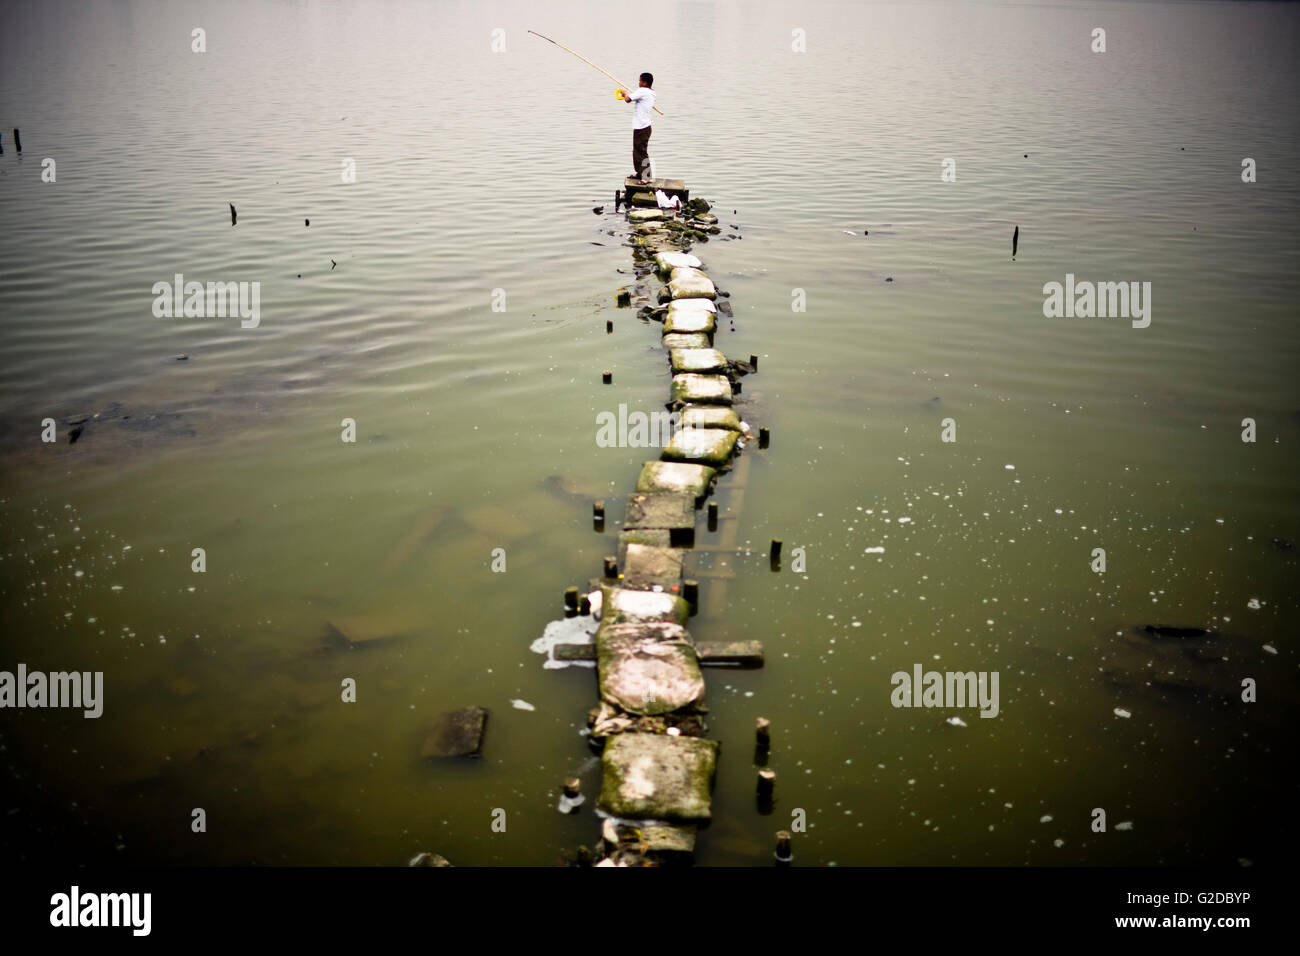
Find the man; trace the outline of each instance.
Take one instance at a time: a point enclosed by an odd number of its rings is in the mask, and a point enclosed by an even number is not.
[[[651,133],[651,114],[655,104],[656,95],[652,88],[654,76],[647,72],[639,76],[639,88],[634,92],[621,91],[623,100],[634,106],[633,123],[633,153],[634,169],[633,176],[641,186],[649,182],[649,167],[648,144]]]

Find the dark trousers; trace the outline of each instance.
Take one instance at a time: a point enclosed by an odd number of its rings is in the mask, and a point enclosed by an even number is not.
[[[635,175],[637,179],[648,179],[650,172],[649,168],[648,145],[651,133],[652,127],[648,126],[641,129],[633,129],[633,159]]]

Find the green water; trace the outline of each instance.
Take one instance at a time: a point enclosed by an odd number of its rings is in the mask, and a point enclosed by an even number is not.
[[[804,810],[800,865],[1263,863],[1282,855],[1297,698],[1295,552],[1272,542],[1299,542],[1297,349],[1296,51],[1300,13],[1287,5],[1172,3],[667,4],[654,30],[628,38],[631,5],[144,5],[7,6],[0,38],[0,196],[7,226],[0,238],[0,535],[3,668],[103,670],[104,717],[38,710],[0,712],[6,856],[132,863],[398,863],[429,849],[461,865],[546,865],[597,834],[590,806],[574,818],[554,811],[560,781],[575,772],[594,796],[599,778],[580,730],[597,694],[591,670],[546,671],[527,646],[560,611],[562,589],[598,573],[646,450],[597,447],[599,411],[661,409],[669,382],[656,328],[613,306],[633,267],[610,201],[628,162],[628,115],[601,76],[524,30],[551,34],[625,78],[652,69],[663,111],[650,142],[657,168],[713,202],[731,240],[695,248],[736,310],[716,342],[732,358],[760,354],[760,373],[745,380],[746,418],[773,428],[773,447],[752,456],[738,536],[757,556],[732,558],[725,613],[694,618],[696,639],[761,638],[768,666],[757,672],[708,671],[710,735],[723,743],[711,827],[700,840],[700,864],[767,865],[772,833]],[[1212,628],[1231,700],[1141,686],[1162,650],[1130,633],[1141,623]],[[891,707],[890,674],[914,666],[1000,672],[999,717]],[[197,280],[261,282],[261,321],[155,318],[151,286],[179,272]],[[1152,282],[1152,321],[1043,318],[1043,284],[1083,279]],[[483,760],[427,764],[417,754],[432,716],[471,703],[491,709]],[[770,817],[754,812],[752,723],[772,719],[778,803]],[[407,637],[354,652],[324,646],[329,620],[395,620]],[[553,493],[557,474],[611,500],[609,533],[592,532],[588,499]],[[98,412],[76,444],[41,444],[40,421]],[[805,549],[806,570],[768,570],[769,538]],[[1091,832],[1093,807],[1133,830]],[[1258,681],[1258,703],[1238,701],[1243,677]],[[1094,26],[1107,29],[1107,53],[1089,51]],[[208,833],[191,833],[192,808],[207,810]],[[193,27],[206,29],[207,53],[189,52]],[[1258,182],[1241,182],[1242,158],[1257,160]]]

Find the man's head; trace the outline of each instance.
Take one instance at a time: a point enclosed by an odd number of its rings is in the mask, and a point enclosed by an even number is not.
[[[653,84],[653,74],[646,72],[640,74],[639,80],[641,87],[651,88]]]

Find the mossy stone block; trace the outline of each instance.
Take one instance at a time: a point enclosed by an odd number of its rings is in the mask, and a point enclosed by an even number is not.
[[[716,473],[716,469],[701,465],[670,462],[652,461],[644,464],[636,485],[637,493],[653,493],[679,491],[689,491],[698,503],[708,494],[711,482]]]
[[[699,463],[719,467],[727,463],[734,451],[738,435],[737,431],[721,428],[683,428],[676,433],[664,450],[663,459],[668,461]]]
[[[703,406],[688,406],[681,412],[681,425],[685,428],[724,428],[740,432],[740,417],[733,409],[725,406]]]
[[[663,330],[663,334],[678,333],[714,333],[716,325],[715,314],[704,310],[676,310],[670,309],[665,317]]]
[[[708,348],[712,344],[709,334],[702,333],[670,333],[663,336],[662,343],[665,348],[671,350],[675,348]]]
[[[728,366],[727,357],[717,349],[709,348],[699,348],[695,349],[674,349],[669,353],[673,373],[691,372],[698,373],[722,373]]]
[[[704,697],[705,687],[694,646],[686,629],[677,623],[602,625],[596,635],[598,681],[602,699],[629,714],[654,716],[671,713],[693,705]]]
[[[709,820],[711,792],[716,771],[718,742],[695,737],[632,733],[621,733],[611,738],[602,756],[602,785],[597,807],[605,813],[625,819],[680,821]]]
[[[684,625],[689,617],[689,607],[683,599],[670,593],[639,590],[606,585],[602,590],[601,625],[669,622]]]
[[[673,375],[671,390],[672,399],[676,402],[684,404],[715,404],[728,405],[732,404],[732,388],[729,379],[723,375],[706,375],[691,373]]]

